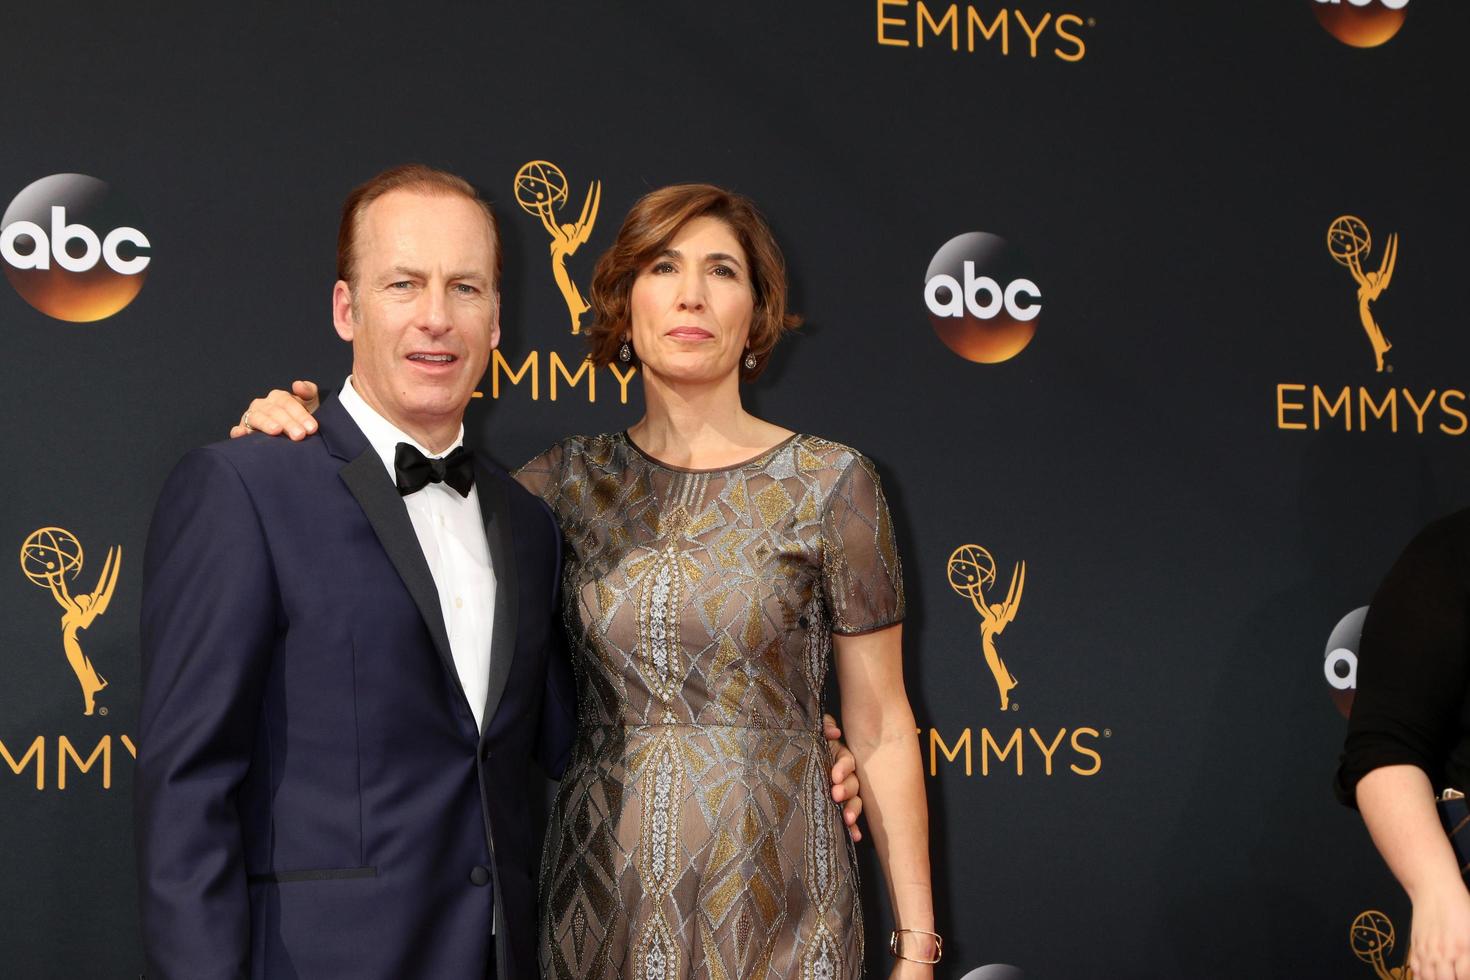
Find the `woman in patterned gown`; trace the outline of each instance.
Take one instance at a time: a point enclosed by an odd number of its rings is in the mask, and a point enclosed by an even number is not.
[[[578,739],[555,801],[542,867],[542,972],[549,977],[837,978],[862,975],[863,939],[854,858],[827,783],[821,719],[823,686],[834,653],[849,746],[856,755],[870,826],[899,926],[932,932],[926,805],[914,720],[903,686],[900,646],[904,599],[891,522],[872,464],[851,448],[762,421],[743,410],[738,385],[759,375],[779,337],[797,321],[786,312],[784,261],[766,225],[748,199],[708,185],[679,185],[652,192],[636,203],[592,280],[592,361],[632,361],[641,367],[647,414],[625,432],[567,439],[524,466],[517,478],[552,505],[565,534],[564,613],[578,686]],[[933,939],[917,931],[900,936],[906,956],[930,958]],[[900,958],[893,976],[931,976],[932,967]]]
[[[711,185],[677,185],[652,192],[636,203],[597,269],[589,296],[596,319],[587,334],[594,364],[637,363],[647,411],[628,431],[565,440],[523,466],[516,478],[552,506],[564,533],[563,612],[578,686],[578,737],[553,806],[541,871],[541,967],[544,977],[730,980],[848,978],[863,974],[864,940],[854,855],[829,783],[822,720],[824,683],[835,664],[847,738],[857,761],[868,820],[899,930],[893,977],[930,978],[937,951],[931,894],[926,801],[914,718],[904,690],[900,638],[905,599],[891,522],[874,468],[847,446],[779,427],[744,411],[738,385],[760,375],[776,342],[799,321],[787,312],[784,260],[767,226],[749,200]],[[298,407],[283,391],[250,405],[256,428],[282,432]]]

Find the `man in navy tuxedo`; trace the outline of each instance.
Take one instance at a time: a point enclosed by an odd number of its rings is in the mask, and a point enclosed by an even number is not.
[[[151,977],[187,980],[239,978],[518,978],[535,976],[535,866],[541,845],[526,800],[532,757],[554,776],[564,764],[573,728],[573,695],[556,619],[560,537],[549,510],[496,466],[462,448],[462,415],[499,339],[499,246],[493,214],[467,183],[449,174],[411,165],[388,171],[352,193],[344,208],[333,309],[336,330],[353,347],[353,369],[341,395],[319,410],[319,437],[300,442],[256,436],[198,449],[181,460],[161,494],[147,546],[142,619],[143,691],[136,785],[136,821],[144,941]]]

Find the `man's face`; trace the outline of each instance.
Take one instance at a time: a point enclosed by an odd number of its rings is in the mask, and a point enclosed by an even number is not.
[[[334,321],[339,335],[353,344],[353,386],[377,412],[436,452],[452,441],[475,386],[482,377],[499,338],[499,310],[493,281],[495,244],[488,221],[477,203],[457,195],[432,195],[398,189],[383,195],[367,207],[356,226],[356,287],[339,280],[334,290]]]

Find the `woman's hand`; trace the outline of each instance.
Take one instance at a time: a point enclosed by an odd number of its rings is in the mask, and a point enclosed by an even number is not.
[[[1470,980],[1470,893],[1458,877],[1415,896],[1413,902],[1410,951],[1407,962],[1415,980]]]
[[[292,383],[290,392],[273,388],[266,397],[253,400],[237,424],[230,429],[229,436],[236,439],[253,431],[272,436],[284,434],[294,441],[299,441],[316,432],[317,426],[312,414],[320,405],[318,386],[312,382],[299,380]]]

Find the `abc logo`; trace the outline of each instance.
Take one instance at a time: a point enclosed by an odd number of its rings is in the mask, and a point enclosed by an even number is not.
[[[1355,694],[1357,681],[1358,653],[1362,630],[1368,609],[1366,606],[1354,610],[1342,618],[1334,628],[1327,642],[1323,668],[1325,678],[1331,690],[1331,696],[1340,713],[1345,717],[1349,716]]]
[[[1409,0],[1313,0],[1314,9],[1318,20],[1326,30],[1343,43],[1360,48],[1369,48],[1379,46],[1394,37],[1403,25]]]
[[[0,256],[5,274],[18,293],[35,309],[57,319],[74,322],[91,322],[109,317],[127,306],[140,292],[151,260],[149,239],[137,228],[140,223],[134,209],[103,181],[82,174],[57,174],[35,181],[16,195],[0,220]]]
[[[1000,363],[1017,355],[1032,341],[1042,306],[1041,291],[1035,282],[1023,274],[1028,268],[1024,258],[1001,237],[982,232],[970,232],[951,239],[933,256],[926,273],[924,297],[931,324],[942,342],[960,356],[977,363]]]

